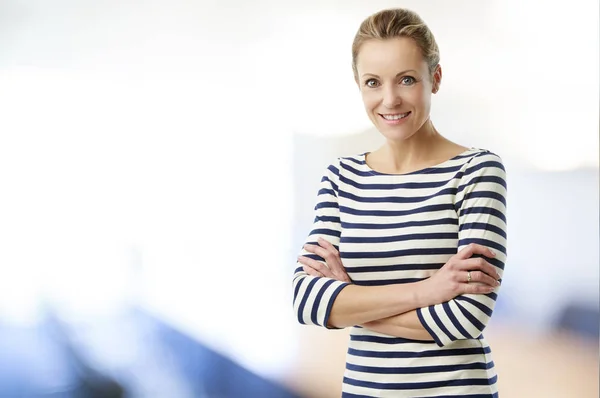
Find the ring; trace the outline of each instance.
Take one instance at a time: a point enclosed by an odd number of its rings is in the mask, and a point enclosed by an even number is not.
[[[470,283],[472,280],[471,273],[469,270],[467,273],[467,283]]]

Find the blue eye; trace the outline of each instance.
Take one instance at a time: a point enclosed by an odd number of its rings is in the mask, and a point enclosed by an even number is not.
[[[377,87],[378,83],[379,84],[376,79],[367,79],[364,84],[368,87],[373,88]]]
[[[416,83],[416,79],[411,76],[406,76],[401,79],[401,83],[408,86],[412,85]]]

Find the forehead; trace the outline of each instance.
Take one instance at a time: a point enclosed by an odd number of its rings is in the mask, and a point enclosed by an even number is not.
[[[387,71],[395,75],[398,71],[410,69],[421,70],[426,64],[419,48],[413,39],[404,37],[398,38],[379,40],[375,39],[367,41],[361,45],[357,58],[356,66],[359,74],[370,73],[381,75]]]

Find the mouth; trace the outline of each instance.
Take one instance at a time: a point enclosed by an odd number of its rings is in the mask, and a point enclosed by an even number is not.
[[[409,116],[412,113],[409,111],[410,112],[391,114],[378,114],[385,120],[391,122],[398,121],[404,119]]]

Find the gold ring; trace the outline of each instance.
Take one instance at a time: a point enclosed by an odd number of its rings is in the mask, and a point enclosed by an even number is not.
[[[471,273],[469,270],[467,273],[467,283],[470,283],[472,280]]]

